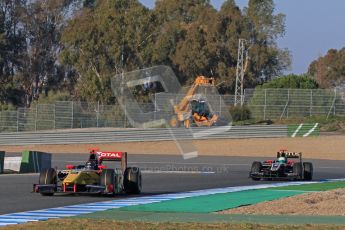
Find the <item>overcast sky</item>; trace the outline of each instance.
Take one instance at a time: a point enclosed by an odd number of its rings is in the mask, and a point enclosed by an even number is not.
[[[281,48],[287,48],[291,51],[292,57],[292,68],[290,72],[298,74],[306,72],[310,63],[317,58],[326,54],[327,51],[331,48],[339,49],[345,46],[345,12],[345,0],[274,0],[277,13],[284,13],[286,16],[286,33],[284,37],[277,42]],[[154,8],[154,0],[139,0],[145,5],[151,8]],[[211,1],[215,8],[219,9],[224,0],[212,0]],[[242,8],[247,5],[248,0],[235,0],[238,6]]]

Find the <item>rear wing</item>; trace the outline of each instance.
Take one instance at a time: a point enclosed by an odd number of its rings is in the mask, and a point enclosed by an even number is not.
[[[277,158],[281,157],[292,158],[302,159],[302,152],[296,153],[298,152],[291,152],[279,151],[281,152],[277,152]]]
[[[117,152],[103,151],[99,151],[99,149],[97,148],[91,148],[90,151],[90,160],[92,157],[95,161],[97,159],[98,164],[101,165],[103,161],[117,161],[121,162],[121,169],[124,171],[127,167],[127,152]]]
[[[101,161],[121,161],[123,157],[128,153],[124,152],[104,152],[98,151],[96,152],[98,160]]]
[[[121,163],[121,168],[123,172],[124,172],[127,167],[127,152],[98,152],[100,151],[96,152],[99,164],[102,164],[103,161],[120,161]]]

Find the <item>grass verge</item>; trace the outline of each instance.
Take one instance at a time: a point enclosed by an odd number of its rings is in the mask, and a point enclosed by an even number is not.
[[[345,117],[333,116],[329,116],[327,119],[327,116],[312,116],[308,117],[298,118],[293,118],[278,120],[276,120],[272,123],[277,124],[288,124],[313,123],[319,123],[321,132],[336,132],[336,131],[340,132],[345,133]]]
[[[281,187],[270,188],[270,190],[286,190],[305,191],[324,191],[336,189],[341,188],[345,188],[345,181],[337,181],[335,182],[316,183],[311,184],[297,185],[292,185]]]
[[[345,117],[335,116],[329,116],[327,119],[327,116],[309,116],[311,117],[288,118],[272,120],[260,120],[252,119],[241,121],[239,121],[233,122],[233,125],[257,125],[284,124],[295,124],[308,123],[310,124],[319,123],[321,132],[339,132],[345,134]]]

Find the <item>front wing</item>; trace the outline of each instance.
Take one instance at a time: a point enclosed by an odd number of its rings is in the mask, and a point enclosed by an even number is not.
[[[66,193],[64,194],[71,193],[76,193],[80,194],[84,193],[89,194],[113,194],[114,190],[113,186],[95,185],[78,185],[76,184],[68,186],[69,185],[61,185],[61,186],[54,184],[46,184],[42,185],[38,184],[34,184],[33,187],[33,192],[40,193]]]
[[[272,179],[281,180],[295,180],[302,179],[298,174],[294,173],[286,173],[282,174],[278,173],[275,171],[264,171],[266,172],[250,173],[249,172],[249,177],[255,179],[267,179],[274,180]]]

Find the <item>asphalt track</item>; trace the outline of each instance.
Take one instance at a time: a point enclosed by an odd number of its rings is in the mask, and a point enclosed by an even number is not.
[[[130,154],[128,161],[129,166],[139,166],[143,172],[143,191],[141,195],[147,195],[188,191],[202,189],[249,185],[264,183],[271,183],[267,181],[253,181],[248,178],[248,173],[252,161],[257,160],[263,160],[267,158],[233,157],[212,157],[202,156],[187,160],[183,160],[182,156],[150,155],[136,155]],[[0,214],[4,214],[25,211],[56,207],[91,202],[97,202],[128,197],[125,195],[121,195],[114,197],[109,197],[82,195],[55,195],[52,197],[43,197],[39,194],[31,193],[33,183],[37,183],[38,179],[38,174],[26,174],[20,175],[16,174],[8,175],[0,175]],[[315,160],[311,160],[314,165],[314,180],[326,179],[345,178],[345,161]],[[89,155],[86,154],[53,154],[53,167],[64,168],[66,164],[83,164]]]

